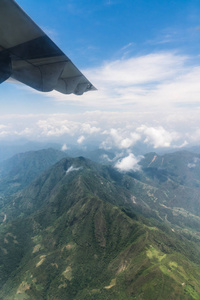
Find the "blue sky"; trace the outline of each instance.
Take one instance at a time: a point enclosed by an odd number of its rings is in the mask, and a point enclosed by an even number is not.
[[[17,0],[17,2],[28,14],[55,42],[99,90],[95,92],[87,93],[80,97],[73,95],[63,95],[56,92],[46,93],[40,93],[21,84],[3,83],[0,88],[0,139],[25,138],[32,140],[50,140],[59,141],[67,146],[72,141],[78,144],[85,145],[92,140],[99,140],[99,146],[109,149],[115,147],[129,153],[132,146],[140,142],[150,145],[155,148],[181,147],[200,143],[199,115],[200,107],[200,2],[196,0],[170,0],[166,1],[146,0],[102,0],[98,1],[86,0],[42,0],[38,1],[30,0]]]
[[[165,51],[168,49],[177,49],[182,53],[187,53],[198,54],[200,37],[199,33],[200,29],[199,21],[200,9],[199,1],[195,0],[190,1],[180,0],[173,1],[159,0],[148,1],[138,0],[134,1],[108,0],[99,1],[65,0],[38,1],[36,6],[35,1],[18,0],[18,2],[37,24],[42,27],[71,58],[76,63],[82,68],[95,65],[99,65],[103,60],[112,60],[117,58],[121,58],[121,49],[130,44],[132,45],[130,52],[134,55],[140,55],[148,53],[151,51]]]

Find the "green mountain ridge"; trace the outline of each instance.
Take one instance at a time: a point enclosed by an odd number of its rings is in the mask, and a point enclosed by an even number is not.
[[[12,195],[12,200],[5,205],[2,209],[7,216],[0,223],[0,299],[73,299],[77,300],[88,299],[169,299],[200,299],[200,246],[198,236],[198,228],[194,228],[191,223],[187,228],[188,215],[181,219],[182,211],[177,213],[178,217],[174,215],[175,209],[165,195],[172,184],[178,184],[181,175],[170,171],[169,163],[164,166],[166,180],[159,180],[160,163],[154,159],[156,154],[147,154],[143,162],[144,171],[137,173],[123,174],[109,166],[103,166],[82,157],[76,158],[63,158],[25,188]],[[198,218],[198,210],[193,218]],[[192,176],[198,178],[198,172]],[[169,212],[171,207],[171,217]]]

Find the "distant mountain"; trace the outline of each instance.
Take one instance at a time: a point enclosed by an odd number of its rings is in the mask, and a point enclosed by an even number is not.
[[[154,211],[160,219],[172,224],[188,226],[192,228],[192,232],[196,228],[200,229],[200,155],[185,151],[177,152],[160,156],[155,153],[148,153],[141,162],[144,171],[139,174],[138,181],[136,177],[131,183],[132,187],[130,187],[131,190],[138,191],[136,196],[143,199],[142,200],[145,205],[139,204],[149,210]]]
[[[176,153],[169,156],[160,157],[154,153],[149,153],[141,163],[143,167],[143,171],[126,174],[120,173],[110,166],[100,165],[82,157],[76,158],[64,158],[47,170],[23,190],[12,196],[12,201],[1,208],[2,219],[0,229],[0,299],[46,299],[95,300],[164,299],[199,299],[200,291],[200,244],[198,228],[184,225],[191,213],[179,207],[180,211],[171,204],[171,195],[175,195],[176,188],[188,189],[187,180],[198,177],[198,172],[190,167],[183,186],[180,181],[189,163],[193,163],[194,156],[186,153]],[[169,210],[174,217],[168,221]],[[184,218],[181,228],[180,219],[184,214]],[[181,167],[181,160],[185,161],[185,167]],[[179,201],[182,206],[186,204]],[[179,221],[175,220],[175,215]],[[198,216],[197,212],[194,218]]]
[[[0,164],[0,195],[10,194],[19,190],[23,188],[29,184],[38,176],[45,170],[51,166],[64,157],[66,157],[66,153],[50,148],[48,149],[17,154],[13,157],[1,163]]]
[[[200,145],[194,145],[196,146],[187,147],[186,150],[192,152],[200,154]]]
[[[45,142],[38,142],[30,141],[23,139],[22,140],[18,140],[10,142],[11,141],[1,141],[0,144],[0,162],[1,162],[10,158],[19,153],[24,153],[30,151],[36,151],[44,149],[52,148],[57,150],[61,149],[61,145],[60,144]]]
[[[115,156],[115,155],[113,152],[102,149],[97,148],[97,149],[88,150],[73,148],[70,150],[66,150],[65,152],[67,156],[74,157],[83,156],[95,162],[106,164],[111,164],[112,161]]]

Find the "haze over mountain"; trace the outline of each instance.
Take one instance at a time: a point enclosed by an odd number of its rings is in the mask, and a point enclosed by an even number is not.
[[[101,165],[83,157],[73,158],[66,157],[55,163],[63,153],[50,149],[17,155],[6,163],[7,192],[1,194],[0,257],[0,299],[138,299],[199,299],[200,287],[200,156],[194,153],[181,151],[161,156],[155,153],[149,153],[139,162],[140,170],[120,173],[113,165]],[[13,193],[13,175],[24,184],[18,185],[18,192]],[[15,169],[11,166],[17,161]],[[27,181],[23,181],[26,173]]]
[[[34,179],[43,171],[47,169],[62,158],[66,156],[65,153],[60,151],[50,148],[45,150],[35,151],[31,151],[29,152],[16,154],[15,156],[1,163],[0,164],[0,193],[9,194],[17,191],[28,185]]]

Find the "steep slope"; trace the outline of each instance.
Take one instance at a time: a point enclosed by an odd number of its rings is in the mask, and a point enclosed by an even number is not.
[[[64,209],[68,209],[75,200],[77,196],[82,197],[84,193],[91,193],[106,201],[119,206],[132,206],[131,195],[128,191],[121,186],[121,182],[123,175],[110,167],[105,167],[81,157],[73,159],[71,158],[63,159],[54,166],[45,172],[29,186],[22,191],[13,196],[9,204],[4,208],[6,209],[7,221],[12,219],[20,215],[27,215],[35,212],[46,205],[54,205],[57,212],[62,211],[64,205]],[[81,178],[81,188],[79,188],[79,182]],[[62,202],[58,205],[58,200]]]
[[[133,193],[130,189],[130,183],[134,178],[119,173],[110,167],[103,167],[81,157],[74,159],[63,159],[37,179],[28,187],[14,198],[12,204],[7,209],[7,219],[1,224],[0,231],[0,299],[73,299],[77,300],[88,299],[153,299],[199,299],[200,289],[200,249],[197,243],[191,241],[155,220],[146,219],[134,213]]]
[[[142,171],[137,173],[129,173],[129,176],[124,176],[124,181],[128,190],[134,195],[134,205],[136,210],[139,211],[146,216],[151,216],[166,223],[172,227],[177,226],[181,229],[189,229],[194,237],[199,239],[200,221],[200,158],[198,154],[183,151],[173,153],[160,156],[155,153],[150,153],[145,156],[144,160],[141,161]]]
[[[147,170],[147,169],[160,171],[160,181],[163,182],[166,180],[166,176],[170,177],[179,184],[189,186],[187,187],[192,187],[196,188],[200,187],[200,155],[198,154],[186,151],[179,151],[172,153],[163,155],[163,156],[158,155],[155,153],[150,153],[145,155],[145,159],[141,162],[142,166]],[[154,175],[152,172],[152,175],[156,176],[156,172]]]

